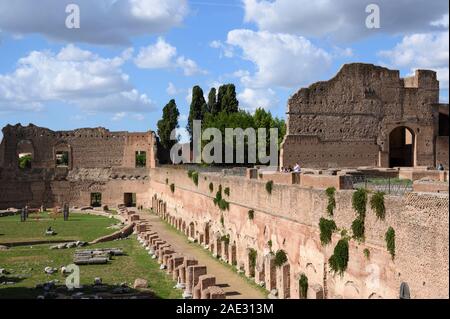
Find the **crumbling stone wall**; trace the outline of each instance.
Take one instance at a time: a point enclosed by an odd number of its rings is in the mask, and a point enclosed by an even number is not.
[[[61,206],[65,203],[75,206],[89,206],[91,193],[97,192],[102,193],[102,203],[112,205],[124,204],[124,193],[136,193],[138,205],[148,205],[146,193],[148,189],[149,173],[149,168],[157,166],[156,153],[156,139],[153,132],[138,133],[114,132],[102,128],[55,132],[32,125],[25,127],[19,125],[13,126],[8,126],[3,129],[4,137],[0,146],[0,209],[29,205],[35,207],[39,207],[43,204],[48,207]],[[31,152],[33,157],[31,169],[19,169],[18,162],[18,154],[24,151]],[[56,155],[57,151],[69,151],[69,167],[56,167]],[[145,151],[147,155],[147,167],[141,168],[136,168],[135,157],[137,151]]]
[[[330,272],[328,261],[342,235],[338,232],[334,233],[330,245],[321,246],[318,224],[321,217],[328,218],[326,207],[328,202],[325,190],[306,188],[295,185],[274,185],[272,194],[268,194],[263,181],[216,174],[200,174],[198,187],[189,179],[185,170],[164,167],[151,170],[150,193],[154,209],[159,210],[165,219],[175,221],[181,230],[189,228],[189,236],[202,241],[208,235],[210,248],[219,255],[224,255],[222,236],[230,236],[228,247],[234,247],[236,254],[235,260],[237,267],[251,275],[248,253],[250,248],[257,251],[258,276],[256,280],[261,280],[261,272],[266,285],[273,281],[279,291],[289,288],[290,298],[299,298],[299,278],[302,273],[306,274],[313,290],[307,294],[309,298],[323,295],[327,298],[398,298],[401,282],[408,283],[413,298],[448,298],[448,245],[449,241],[448,222],[448,194],[426,194],[412,193],[406,196],[385,196],[386,220],[378,220],[369,203],[365,225],[365,242],[350,241],[348,267],[343,276],[335,275]],[[351,205],[353,190],[336,191],[336,209],[333,217],[339,229],[346,229],[351,235],[351,225],[357,215]],[[230,196],[222,195],[230,204],[230,209],[223,212],[212,202],[219,185],[230,188]],[[280,249],[287,253],[289,267],[277,267],[270,269],[270,251],[275,252]],[[384,236],[389,227],[394,227],[396,234],[396,256],[393,260],[386,247]],[[363,250],[370,249],[370,258],[365,257]],[[249,219],[248,210],[253,210],[254,220]],[[170,189],[172,182],[176,186],[173,194]],[[209,188],[210,182],[215,186],[212,193]]]
[[[439,84],[434,71],[418,70],[413,77],[401,79],[398,71],[372,65],[356,63],[344,65],[337,75],[329,81],[316,83],[307,88],[303,88],[291,97],[288,103],[287,122],[287,133],[282,148],[281,165],[286,167],[299,162],[306,167],[347,167],[370,166],[389,167],[389,135],[396,127],[408,127],[416,137],[415,143],[414,166],[435,166],[435,141],[439,108]]]

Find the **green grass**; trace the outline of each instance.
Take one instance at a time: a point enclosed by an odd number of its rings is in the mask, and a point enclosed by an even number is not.
[[[62,217],[58,217],[55,221],[48,213],[42,213],[40,214],[30,214],[29,219],[25,222],[20,222],[20,215],[4,217],[0,218],[0,244],[40,241],[61,241],[74,240],[91,241],[102,236],[112,233],[114,229],[108,229],[108,227],[119,222],[115,219],[111,219],[100,216],[91,215],[76,213],[71,213],[68,221],[64,221]],[[57,232],[57,236],[45,236],[45,230],[50,226]],[[39,215],[40,219],[34,219]]]
[[[175,284],[171,277],[159,269],[159,264],[149,256],[146,250],[139,245],[134,235],[127,240],[115,241],[88,246],[87,249],[98,248],[122,248],[126,254],[125,256],[115,256],[107,265],[86,265],[80,266],[80,283],[85,286],[92,285],[95,277],[102,277],[103,284],[114,285],[125,282],[132,286],[136,278],[148,279],[150,289],[153,293],[155,298],[163,298],[176,299],[181,298],[181,292],[172,288]],[[65,282],[65,277],[59,273],[48,275],[44,273],[44,268],[48,266],[60,269],[59,268],[73,263],[73,255],[76,249],[50,250],[50,244],[41,244],[37,245],[25,245],[13,247],[5,251],[0,252],[0,268],[4,268],[11,273],[5,281],[17,281],[12,285],[0,285],[0,299],[11,298],[34,298],[43,291],[34,289],[36,285],[57,279],[62,286]],[[63,240],[74,239],[88,241],[115,231],[106,227],[118,222],[114,219],[89,215],[73,214],[69,223],[60,220],[52,221],[29,221],[22,224],[18,220],[19,216],[0,218],[0,227],[0,241],[7,242],[13,240],[17,242],[27,242],[43,238],[49,239],[41,235],[50,224],[59,233],[51,239]],[[89,293],[89,287],[86,288]]]

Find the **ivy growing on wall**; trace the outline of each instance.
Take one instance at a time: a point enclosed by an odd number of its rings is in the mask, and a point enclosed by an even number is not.
[[[225,195],[230,196],[230,188],[228,187],[227,186],[224,190]]]
[[[331,241],[332,233],[338,228],[333,220],[328,220],[324,218],[321,218],[319,222],[320,235],[320,239],[323,246],[324,246],[328,245]]]
[[[359,216],[360,217],[364,219],[365,218],[367,202],[367,190],[362,188],[359,189],[353,193],[352,200],[352,206]]]
[[[272,251],[272,244],[273,246],[272,240],[270,240],[267,242],[268,248],[269,246],[270,251]]]
[[[334,253],[333,254],[329,259],[329,264],[332,271],[336,274],[338,274],[342,276],[347,268],[348,264],[349,256],[349,247],[348,240],[346,239],[341,239],[337,244],[334,249]]]
[[[254,210],[249,210],[248,212],[248,216],[249,220],[253,220],[254,218]]]
[[[353,222],[351,226],[353,234],[353,238],[359,241],[364,241],[365,233],[365,221],[361,217],[357,217]]]
[[[175,184],[172,183],[170,186],[170,189],[173,194],[175,191]]]
[[[387,249],[391,255],[392,259],[396,258],[395,257],[395,230],[391,227],[389,227],[389,228],[385,235],[385,239],[387,247]]]
[[[199,176],[197,171],[193,170],[188,170],[188,174],[187,172],[189,178],[192,179],[192,180],[197,187],[198,185],[198,180]]]
[[[275,255],[274,263],[276,267],[280,267],[285,263],[286,263],[288,259],[287,260],[287,256],[284,250],[278,250]]]
[[[374,193],[374,194],[371,198],[370,203],[372,210],[374,210],[378,219],[383,220],[385,219],[385,206],[384,197],[385,193],[383,192],[379,192],[379,191]]]
[[[222,193],[222,186],[220,185],[219,184],[219,188],[216,194],[216,196],[213,200],[215,206],[218,206],[221,211],[229,210],[229,203],[223,198]]]
[[[269,194],[272,194],[273,186],[273,181],[268,181],[265,186],[266,190]]]
[[[300,298],[305,299],[307,298],[308,284],[308,280],[307,276],[303,273],[302,273],[299,280],[300,296]]]
[[[223,228],[224,226],[224,218],[223,214],[221,214],[220,221],[220,222],[222,226]]]
[[[327,211],[327,213],[330,215],[328,216],[333,216],[336,205],[335,196],[336,188],[332,187],[330,187],[326,189],[326,193],[328,198]]]
[[[370,250],[367,248],[365,248],[363,252],[365,257],[369,260],[370,258]]]

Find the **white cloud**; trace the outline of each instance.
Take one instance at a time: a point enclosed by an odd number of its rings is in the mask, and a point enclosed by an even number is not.
[[[128,111],[133,112],[151,111],[153,104],[150,99],[133,88],[129,82],[129,76],[122,71],[121,67],[126,61],[125,57],[129,56],[129,49],[120,56],[108,59],[69,44],[56,54],[51,51],[34,51],[19,60],[15,71],[9,74],[0,74],[0,110],[40,110],[46,102],[61,102],[77,106],[87,110],[110,112]]]
[[[178,68],[182,69],[185,76],[190,76],[198,74],[206,74],[206,71],[199,68],[196,62],[183,56],[177,56],[177,49],[168,43],[161,37],[157,40],[156,44],[141,48],[137,56],[134,60],[137,67],[144,69]]]
[[[166,68],[172,66],[172,60],[177,54],[177,49],[171,45],[167,43],[164,39],[159,37],[156,44],[145,47],[140,49],[138,56],[134,60],[136,65],[140,68],[151,69]]]
[[[365,24],[366,19],[369,14],[365,11],[366,7],[370,2],[358,0],[344,0],[340,1],[330,0],[313,1],[309,0],[243,0],[246,22],[254,22],[260,30],[297,34],[310,37],[329,37],[346,41],[369,36],[379,33],[393,34],[426,32],[432,28],[430,22],[440,19],[443,12],[449,12],[448,0],[416,0],[412,1],[406,0],[402,1],[380,0],[375,3],[380,6],[381,29],[368,29]]]
[[[243,59],[248,60],[254,63],[257,71],[252,75],[247,74],[241,71],[242,75],[241,80],[244,86],[251,88],[263,88],[271,86],[275,86],[292,88],[300,85],[304,85],[314,80],[331,65],[331,56],[323,50],[315,46],[308,40],[303,37],[288,34],[276,33],[272,33],[265,31],[256,32],[251,30],[240,29],[233,30],[228,33],[227,43],[234,46],[241,48],[243,53]]]
[[[440,27],[449,28],[449,15],[448,13],[444,15],[439,19],[431,22],[431,25],[435,27]]]
[[[277,107],[279,102],[276,93],[271,89],[255,89],[245,88],[242,92],[238,94],[238,98],[240,102],[240,106],[244,109],[248,111],[253,112],[258,108],[263,108],[269,110]]]
[[[220,57],[224,56],[228,58],[232,58],[234,56],[234,52],[233,47],[223,43],[221,41],[215,40],[210,43],[210,47],[221,50],[221,54]]]
[[[401,42],[396,45],[392,50],[378,52],[380,56],[388,59],[391,66],[398,68],[408,68],[412,71],[416,69],[431,69],[437,71],[439,80],[441,81],[441,88],[448,89],[449,85],[449,32],[444,32],[415,34],[404,37]]]
[[[0,29],[15,34],[32,34],[39,33],[49,38],[71,42],[81,42],[97,44],[130,44],[130,38],[141,35],[158,34],[180,25],[189,12],[187,0],[86,0],[38,0],[15,0],[13,1],[0,1]],[[76,30],[66,28],[64,24],[65,19],[68,15],[65,11],[66,5],[76,3],[80,8],[81,28]]]

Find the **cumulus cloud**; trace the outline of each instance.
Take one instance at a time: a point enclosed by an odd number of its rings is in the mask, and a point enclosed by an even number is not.
[[[387,50],[379,52],[380,56],[388,59],[390,65],[399,68],[408,68],[412,71],[416,69],[431,69],[438,72],[438,78],[441,82],[441,87],[444,89],[448,89],[449,85],[449,32],[426,33],[416,34],[406,36],[391,50]]]
[[[173,46],[165,41],[162,37],[159,37],[156,43],[140,49],[138,54],[134,61],[137,67],[144,69],[181,68],[186,76],[192,76],[198,74],[206,74],[206,72],[199,67],[196,62],[183,56],[177,56],[177,49]]]
[[[281,33],[272,33],[265,31],[256,32],[251,30],[241,29],[233,30],[228,33],[227,43],[240,48],[243,54],[242,58],[254,63],[256,70],[255,74],[250,74],[244,71],[239,71],[242,75],[241,80],[243,85],[250,88],[265,88],[271,86],[275,86],[291,88],[306,84],[314,80],[331,65],[331,56],[325,51],[315,46],[308,40],[304,37]]]
[[[131,37],[147,34],[156,34],[165,32],[181,24],[189,11],[187,0],[94,0],[38,0],[15,0],[13,1],[0,1],[0,29],[13,34],[41,34],[49,38],[71,42],[82,42],[96,44],[129,44]],[[68,29],[65,25],[65,20],[68,15],[65,11],[67,4],[76,3],[80,8],[80,29]]]
[[[51,51],[34,51],[19,60],[14,72],[7,74],[0,74],[0,110],[40,110],[46,102],[62,102],[77,106],[87,110],[109,112],[129,111],[134,112],[150,111],[153,106],[152,101],[144,94],[140,94],[129,82],[129,76],[120,69],[129,55],[129,49],[120,56],[112,58],[103,58],[89,51],[83,50],[69,43],[56,54]]]
[[[254,112],[258,108],[263,108],[269,110],[277,107],[279,102],[276,93],[271,89],[255,89],[245,88],[242,92],[238,94],[238,98],[240,102],[241,107],[247,111]]]
[[[365,23],[367,16],[366,7],[370,2],[355,0],[344,0],[340,1],[328,0],[315,1],[307,0],[243,0],[245,11],[245,21],[254,23],[262,30],[273,32],[291,33],[311,37],[330,37],[345,41],[357,39],[379,33],[396,34],[425,32],[431,28],[430,22],[439,20],[444,12],[449,12],[448,0],[436,0],[432,1],[424,0],[404,0],[400,1],[380,0],[375,3],[380,6],[381,29],[367,29]]]

